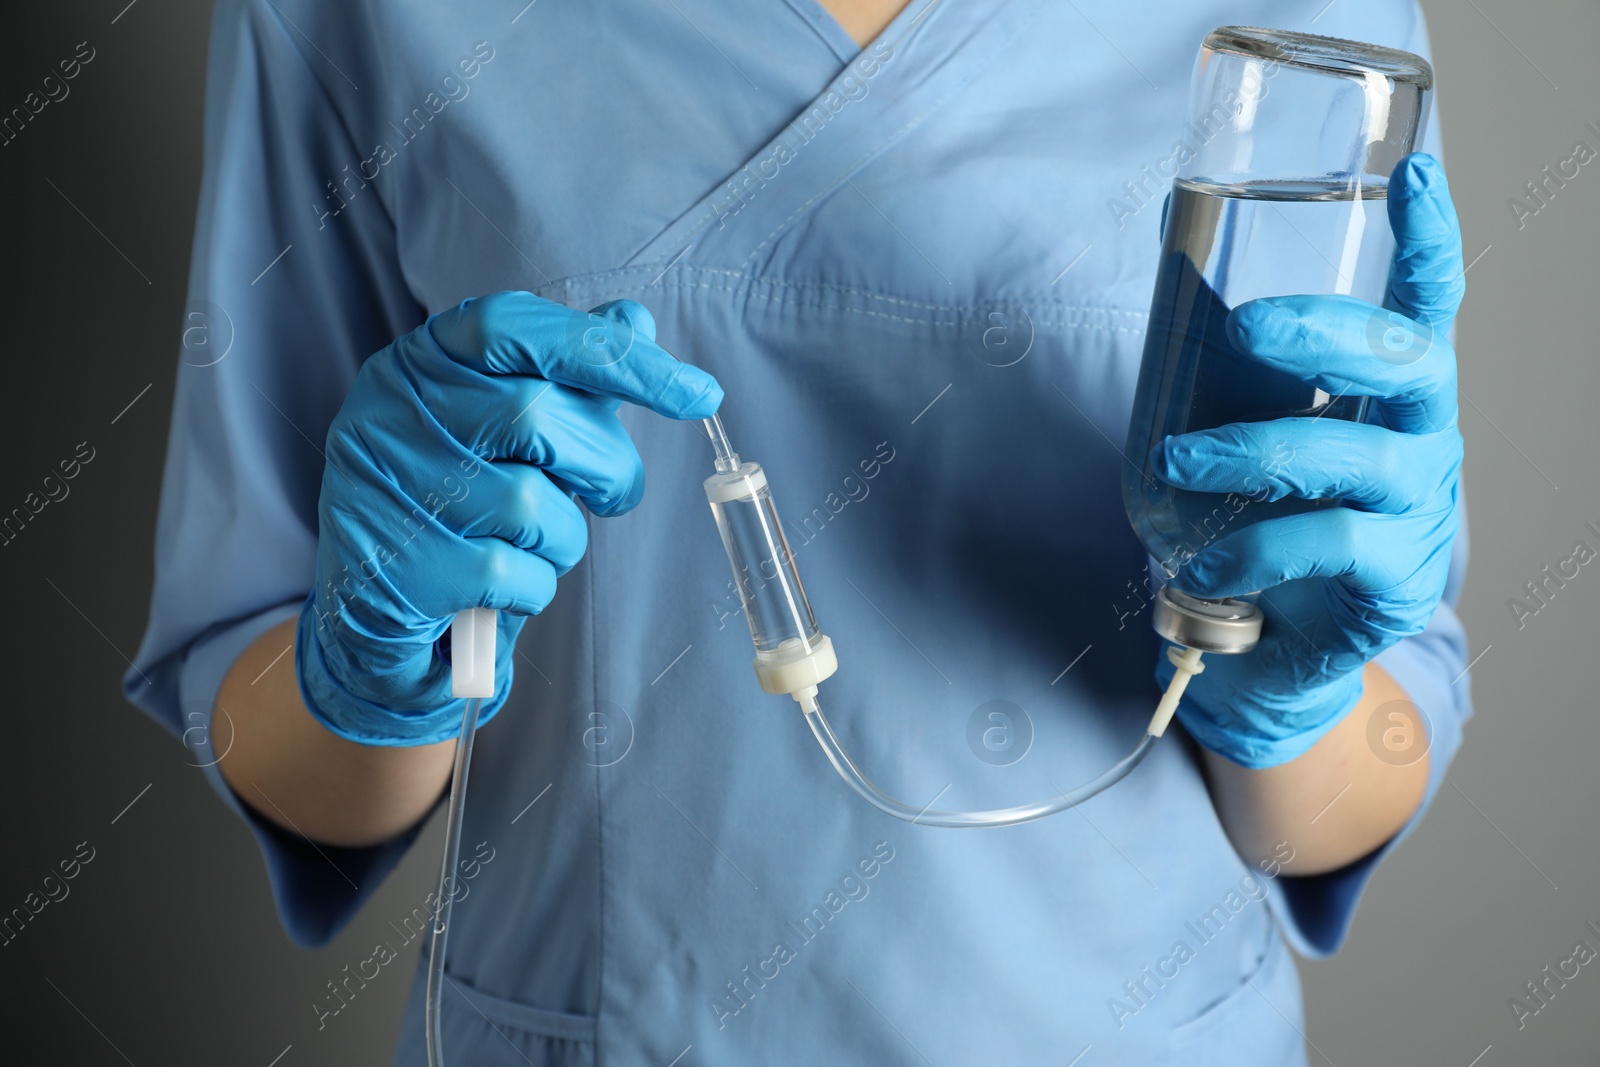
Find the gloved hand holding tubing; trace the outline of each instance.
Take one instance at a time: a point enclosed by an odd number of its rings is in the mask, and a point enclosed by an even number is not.
[[[295,648],[301,695],[315,718],[340,737],[370,745],[421,745],[449,739],[459,731],[463,703],[450,697],[450,668],[437,646],[456,612],[473,606],[499,609],[496,698],[484,702],[480,722],[496,713],[510,687],[514,641],[527,616],[540,612],[554,596],[558,579],[579,561],[588,543],[585,518],[574,498],[596,516],[619,515],[637,505],[645,488],[642,461],[616,413],[623,400],[678,419],[701,419],[715,412],[723,393],[711,375],[676,359],[654,343],[654,321],[643,305],[621,299],[586,314],[523,292],[503,292],[464,302],[435,316],[368,359],[329,429],[320,501],[316,583],[299,619]]]
[[[1346,296],[1295,296],[1248,301],[1231,311],[1227,335],[1239,353],[1337,395],[1373,397],[1368,424],[1306,417],[1237,424],[1168,438],[1151,452],[1156,474],[1174,486],[1204,493],[1250,492],[1256,499],[1338,498],[1347,505],[1263,521],[1218,539],[1195,555],[1173,580],[1179,590],[1214,599],[1260,590],[1266,624],[1261,644],[1249,654],[1207,657],[1205,671],[1192,682],[1177,715],[1200,744],[1248,768],[1281,765],[1303,753],[1355,706],[1363,693],[1363,666],[1402,638],[1422,632],[1443,595],[1453,540],[1459,526],[1459,473],[1464,447],[1457,427],[1456,356],[1446,336],[1465,289],[1461,234],[1442,170],[1433,157],[1414,153],[1395,167],[1387,205],[1396,245],[1383,309]],[[1156,676],[1164,686],[1174,670],[1163,655]]]

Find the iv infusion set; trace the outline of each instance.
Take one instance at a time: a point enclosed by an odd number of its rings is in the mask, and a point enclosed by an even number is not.
[[[1122,495],[1132,528],[1169,580],[1198,550],[1188,539],[1214,515],[1224,494],[1187,493],[1162,484],[1150,471],[1149,452],[1166,437],[1236,422],[1293,417],[1364,418],[1365,398],[1335,397],[1236,354],[1222,331],[1229,310],[1248,299],[1297,293],[1341,293],[1381,304],[1393,239],[1383,212],[1390,172],[1422,136],[1433,81],[1427,62],[1411,53],[1327,37],[1244,27],[1222,27],[1207,36],[1195,65],[1181,157],[1163,227],[1163,245],[1126,448]],[[1203,671],[1202,654],[1248,654],[1261,638],[1264,614],[1249,598],[1212,600],[1186,595],[1168,583],[1156,595],[1152,618],[1176,670],[1141,738],[1129,753],[1093,780],[1043,801],[987,811],[930,810],[902,802],[875,785],[846,752],[819,705],[819,689],[838,669],[838,653],[815,619],[782,529],[764,468],[735,452],[719,418],[703,420],[715,458],[704,488],[752,637],[756,679],[764,692],[792,697],[828,761],[851,789],[880,812],[917,825],[952,828],[995,827],[1029,822],[1079,805],[1130,775],[1164,733],[1191,678]],[[466,786],[481,699],[495,695],[496,612],[480,608],[460,612],[451,623],[452,696],[467,699],[451,778],[437,909],[429,946],[425,1030],[429,1067],[444,1067],[439,1024],[453,872],[458,862]],[[1253,500],[1228,513],[1229,532],[1257,521],[1340,503],[1335,500]],[[1312,248],[1281,247],[1295,236]]]
[[[818,700],[819,686],[836,672],[838,662],[831,640],[819,630],[774,506],[766,476],[759,464],[743,460],[731,447],[718,415],[704,421],[715,452],[715,471],[703,484],[729,562],[755,648],[754,669],[763,691],[788,696],[796,701],[817,742],[836,771],[855,792],[880,812],[920,825],[943,827],[1005,826],[1033,820],[1073,807],[1121,780],[1139,764],[1168,723],[1191,671],[1170,687],[1147,732],[1133,751],[1093,781],[1041,802],[1009,808],[975,812],[931,810],[900,802],[874,784],[851,759],[826,719]]]

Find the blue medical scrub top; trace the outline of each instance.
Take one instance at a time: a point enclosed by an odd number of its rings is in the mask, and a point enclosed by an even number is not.
[[[820,695],[845,743],[879,784],[909,802],[968,809],[1030,802],[1093,777],[1136,743],[1156,697],[1145,556],[1123,516],[1118,473],[1190,69],[1203,34],[1220,24],[1278,25],[1428,52],[1422,16],[1413,2],[1043,3],[1036,0],[917,0],[861,50],[813,0],[539,3],[220,0],[212,29],[203,189],[160,521],[153,615],[127,693],[213,762],[206,720],[227,665],[264,630],[297,612],[312,583],[322,437],[364,358],[433,313],[477,294],[517,287],[582,309],[625,296],[653,310],[664,346],[718,376],[734,446],[766,467],[812,602],[842,664]],[[1248,867],[1229,845],[1181,730],[1124,783],[1074,812],[1004,831],[911,827],[867,807],[829,769],[792,701],[757,689],[748,635],[700,486],[712,459],[699,427],[625,411],[649,474],[644,503],[624,517],[591,521],[591,550],[520,637],[513,693],[478,741],[464,841],[481,856],[451,932],[444,1030],[455,1063],[523,1065],[1299,1063],[1302,1056],[1300,989],[1286,944],[1315,956],[1336,948],[1376,856],[1322,878]],[[246,812],[211,767],[206,773],[257,834],[289,935],[311,946],[333,937],[411,841],[362,850],[315,849]],[[1427,630],[1381,658],[1431,719],[1434,792],[1469,714],[1455,601],[1465,557],[1460,538],[1449,597]],[[421,984],[413,994],[396,1063],[421,1062]]]

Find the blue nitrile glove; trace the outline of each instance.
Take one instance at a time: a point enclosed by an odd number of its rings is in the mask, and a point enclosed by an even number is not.
[[[555,594],[557,578],[577,564],[587,545],[586,521],[572,496],[598,516],[618,515],[637,505],[645,488],[642,461],[616,413],[624,399],[673,418],[698,419],[714,414],[723,392],[711,375],[677,360],[654,343],[654,321],[642,305],[618,300],[587,314],[519,291],[472,299],[439,314],[367,360],[329,430],[320,502],[316,584],[298,622],[296,653],[301,693],[310,711],[336,735],[370,745],[418,745],[449,739],[459,731],[463,702],[451,698],[449,665],[438,646],[456,612],[471,607],[499,608],[496,697],[483,703],[479,721],[489,719],[505,701],[512,673],[513,645],[527,615],[540,613]]]
[[[1417,153],[1402,161],[1392,174],[1387,211],[1397,241],[1383,309],[1346,296],[1295,296],[1254,300],[1232,310],[1227,335],[1239,352],[1330,392],[1374,397],[1371,425],[1308,417],[1239,424],[1169,438],[1151,451],[1156,474],[1174,486],[1202,492],[1250,492],[1255,499],[1292,497],[1341,499],[1348,505],[1259,522],[1220,539],[1198,553],[1173,580],[1178,588],[1195,595],[1220,598],[1259,590],[1266,621],[1262,641],[1252,653],[1206,657],[1177,714],[1200,744],[1248,768],[1270,767],[1302,754],[1354,707],[1363,693],[1363,666],[1382,651],[1425,628],[1445,589],[1453,539],[1458,529],[1459,472],[1463,447],[1457,424],[1456,359],[1446,334],[1465,290],[1460,232],[1443,172],[1433,157]],[[1174,671],[1164,655],[1156,673],[1164,686]]]

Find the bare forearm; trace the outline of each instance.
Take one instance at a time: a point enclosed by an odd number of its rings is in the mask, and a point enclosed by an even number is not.
[[[1409,700],[1401,686],[1375,664],[1368,664],[1364,675],[1365,693],[1356,708],[1303,755],[1285,764],[1264,770],[1250,770],[1206,750],[1205,768],[1213,801],[1232,842],[1246,861],[1255,864],[1272,857],[1281,842],[1293,846],[1295,859],[1289,874],[1310,875],[1337,869],[1373,851],[1393,836],[1417,810],[1425,793],[1430,758],[1425,754],[1406,763],[1404,754],[1395,763],[1380,757],[1368,743],[1368,723],[1373,714],[1392,702]],[[1412,752],[1426,752],[1427,738],[1419,735],[1410,738]],[[1384,719],[1384,729],[1404,730],[1404,725]]]
[[[293,658],[295,620],[291,619],[267,632],[240,655],[224,680],[216,701],[233,725],[233,740],[218,768],[232,789],[249,807],[285,829],[325,844],[353,847],[380,843],[411,827],[431,810],[449,777],[456,742],[410,747],[363,746],[334,735],[313,718],[300,697]]]

